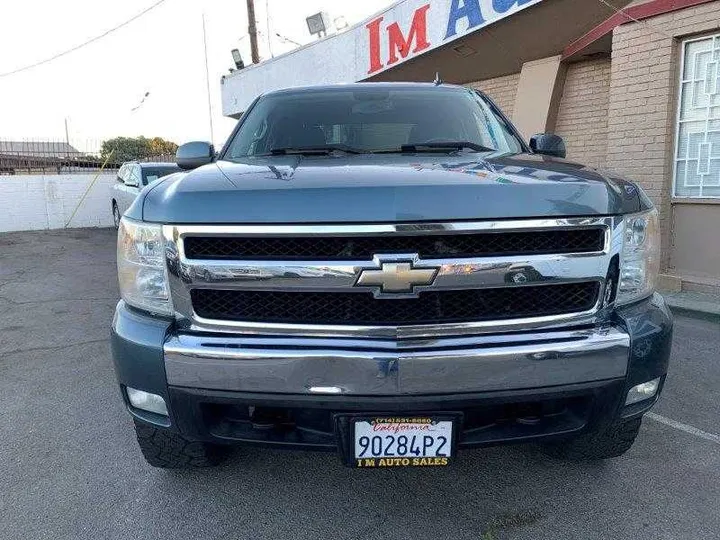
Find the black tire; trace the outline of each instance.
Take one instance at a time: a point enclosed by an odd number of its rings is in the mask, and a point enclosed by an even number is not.
[[[214,466],[222,462],[225,456],[224,448],[218,446],[186,439],[179,434],[168,430],[157,428],[142,423],[135,420],[135,430],[139,446],[145,459],[151,466],[159,468],[197,468]]]
[[[114,200],[112,204],[112,209],[114,225],[116,229],[119,229],[120,220],[121,216],[116,202]]]
[[[621,456],[631,448],[636,439],[642,422],[641,417],[630,420],[613,424],[609,427],[597,432],[584,434],[574,439],[544,445],[543,450],[554,457],[575,461],[590,460],[599,460],[617,457]]]

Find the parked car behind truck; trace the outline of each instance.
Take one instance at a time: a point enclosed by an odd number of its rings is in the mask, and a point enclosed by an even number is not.
[[[133,162],[123,163],[118,172],[117,181],[113,188],[111,206],[115,227],[118,228],[122,214],[127,210],[144,187],[167,175],[181,170],[175,163],[157,163],[149,162],[145,163]]]
[[[553,455],[601,460],[626,453],[637,436],[643,415],[657,401],[666,377],[672,329],[671,315],[655,288],[659,257],[657,211],[636,183],[565,160],[563,140],[553,135],[535,136],[529,146],[486,95],[460,86],[394,83],[300,88],[263,95],[248,109],[218,157],[208,143],[191,143],[178,149],[177,161],[186,172],[168,177],[143,192],[122,218],[118,238],[118,270],[122,296],[113,320],[112,349],[122,396],[134,421],[139,445],[148,463],[162,468],[217,464],[229,444],[255,444],[335,451],[349,467],[448,466],[460,448],[538,440]]]

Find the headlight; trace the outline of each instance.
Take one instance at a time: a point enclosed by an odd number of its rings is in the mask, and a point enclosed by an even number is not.
[[[173,309],[170,297],[164,255],[164,244],[161,225],[136,222],[123,217],[120,224],[118,235],[117,254],[118,274],[121,296],[129,305],[159,314],[172,315]]]
[[[624,221],[623,247],[620,259],[620,273],[617,300],[617,304],[625,304],[649,295],[654,291],[659,270],[660,258],[660,242],[657,210],[653,209],[646,212],[625,216]]]

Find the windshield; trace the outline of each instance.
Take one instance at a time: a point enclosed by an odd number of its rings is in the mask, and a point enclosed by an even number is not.
[[[507,125],[477,93],[470,89],[439,87],[400,88],[390,90],[368,86],[364,88],[350,87],[346,89],[312,90],[275,94],[263,97],[249,112],[225,153],[225,159],[264,155],[288,149],[319,148],[331,146],[364,152],[393,152],[408,151],[408,145],[460,141],[492,151],[515,153],[523,151],[523,146]]]

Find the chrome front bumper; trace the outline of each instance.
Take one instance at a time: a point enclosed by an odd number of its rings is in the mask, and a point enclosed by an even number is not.
[[[200,389],[274,394],[372,396],[431,395],[540,388],[621,378],[627,374],[630,349],[630,335],[616,326],[609,325],[583,330],[533,332],[517,334],[486,335],[437,339],[371,340],[246,336],[236,335],[214,336],[183,334],[170,336],[164,345],[165,369],[169,386]]]
[[[625,325],[614,321],[604,293],[607,283],[613,283],[609,272],[622,247],[624,224],[622,216],[595,216],[583,218],[511,220],[442,223],[242,226],[230,225],[165,225],[163,229],[169,283],[175,312],[172,332],[164,343],[164,364],[168,386],[223,391],[294,395],[401,396],[450,394],[542,388],[623,378],[628,374],[631,340]],[[222,260],[187,257],[185,239],[195,236],[259,238],[402,236],[546,231],[587,228],[604,229],[602,250],[573,253],[440,258],[421,258],[418,253],[381,254],[384,260],[411,262],[414,269],[435,269],[434,283],[413,288],[410,297],[427,292],[544,285],[590,281],[598,283],[600,294],[590,310],[556,315],[435,324],[359,326],[348,324],[307,324],[300,320],[293,322],[234,321],[231,317],[206,319],[196,313],[191,293],[198,289],[295,292],[360,293],[356,284],[365,269],[378,267],[381,260],[320,260]],[[510,278],[518,268],[526,269],[523,283]],[[259,257],[252,250],[248,257]]]

